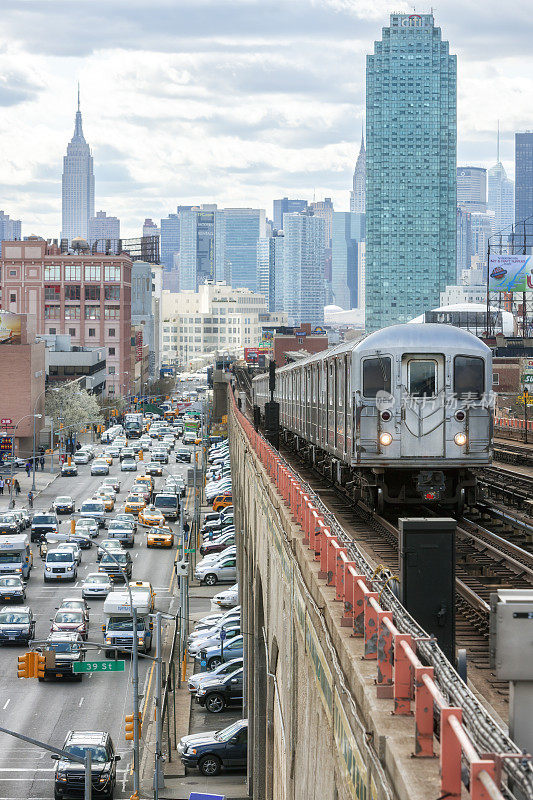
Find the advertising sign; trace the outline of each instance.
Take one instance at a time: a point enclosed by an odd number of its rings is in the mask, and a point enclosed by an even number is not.
[[[255,348],[244,348],[244,355],[246,363],[255,363],[259,360],[260,356],[269,356],[272,352],[270,348],[264,347],[257,347]]]
[[[10,312],[0,311],[0,344],[21,344],[21,324],[22,320],[21,316]]]
[[[489,291],[514,292],[523,292],[533,289],[533,263],[531,260],[531,255],[523,254],[506,255],[498,254],[490,255],[489,262]]]
[[[13,445],[13,436],[2,435],[0,438],[0,453],[4,454],[7,453],[11,454]]]

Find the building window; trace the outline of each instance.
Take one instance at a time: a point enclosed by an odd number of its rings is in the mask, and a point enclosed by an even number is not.
[[[80,306],[66,306],[64,314],[65,320],[80,319]]]
[[[108,350],[110,356],[114,356],[115,354],[115,347],[110,347]]]
[[[60,285],[54,285],[50,286],[44,286],[44,300],[50,300],[59,302],[60,298]]]
[[[115,367],[113,366],[109,366],[108,371],[108,372],[110,375],[114,375],[116,371]]]
[[[90,328],[89,331],[89,337],[95,337],[95,330],[94,328]]]
[[[105,291],[105,300],[112,300],[116,301],[120,300],[120,287],[116,286],[105,286],[104,293]]]
[[[59,265],[55,265],[53,266],[44,266],[44,281],[61,281],[61,269]]]
[[[105,315],[105,319],[120,319],[120,306],[106,306],[104,311]]]
[[[65,277],[65,281],[80,281],[82,276],[81,275],[81,265],[65,265],[64,270]]]
[[[104,266],[104,279],[106,283],[112,281],[119,282],[120,280],[120,266]]]
[[[16,302],[16,294],[12,293],[10,295],[10,302],[12,302],[12,303]]]
[[[101,269],[100,265],[90,264],[92,265],[85,265],[85,281],[100,281],[101,277]]]
[[[9,273],[10,276],[15,276],[17,275],[17,271],[15,270],[10,270]]]
[[[492,385],[497,386],[499,385],[499,373],[493,373]]]
[[[45,306],[45,319],[60,319],[60,306]]]
[[[56,333],[56,328],[49,328],[49,334],[51,335],[55,335]]]
[[[100,306],[85,305],[85,319],[100,319]]]
[[[65,300],[71,300],[80,301],[80,285],[66,285],[65,288]]]
[[[109,336],[115,337],[115,328],[110,328],[109,331]]]
[[[69,335],[74,337],[75,335],[76,337],[76,329],[74,328],[69,328]]]
[[[100,286],[86,285],[84,289],[85,300],[100,301]]]

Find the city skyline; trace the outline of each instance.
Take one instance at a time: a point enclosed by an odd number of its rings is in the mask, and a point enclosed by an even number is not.
[[[215,202],[221,207],[258,207],[270,210],[273,198],[287,196],[309,198],[331,196],[336,210],[347,210],[364,104],[364,58],[386,22],[387,9],[332,0],[293,3],[283,22],[292,44],[289,49],[275,23],[276,13],[266,27],[257,2],[228,2],[224,20],[219,8],[205,0],[201,15],[183,1],[170,5],[160,0],[147,12],[135,3],[134,24],[125,27],[126,12],[121,3],[110,3],[106,31],[94,30],[88,19],[89,6],[83,3],[59,25],[58,10],[48,5],[46,19],[39,3],[27,8],[24,26],[15,12],[6,11],[2,36],[5,46],[0,58],[8,78],[0,94],[5,126],[0,132],[4,159],[2,205],[13,218],[22,219],[25,233],[58,237],[60,163],[71,126],[76,78],[82,80],[85,134],[95,154],[96,204],[121,220],[125,237],[137,234],[145,217],[164,218],[178,203]],[[497,5],[489,3],[482,17],[468,26],[452,2],[439,9],[439,22],[460,60],[458,163],[490,167],[495,162],[497,117],[502,119],[501,158],[509,178],[514,178],[514,132],[530,126],[527,110],[533,91],[528,75],[524,41],[503,25]],[[168,34],[174,14],[180,19],[179,34]],[[89,30],[82,43],[72,30]],[[223,60],[214,80],[212,62]],[[101,103],[101,87],[105,81],[107,103]],[[134,65],[127,54],[138,48]],[[498,59],[486,60],[489,52],[498,52]],[[46,33],[34,41],[34,30]]]

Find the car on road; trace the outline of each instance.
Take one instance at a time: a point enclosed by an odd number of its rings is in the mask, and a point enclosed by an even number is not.
[[[116,550],[122,552],[123,550],[122,543],[117,539],[113,539],[105,538],[98,546],[96,560],[100,561],[104,554],[106,550],[112,552]]]
[[[131,471],[129,472],[137,471],[137,463],[134,459],[126,458],[121,463],[121,471]]]
[[[152,463],[157,462],[165,464],[168,464],[168,453],[164,450],[156,450],[152,451],[151,458]]]
[[[38,542],[48,533],[59,533],[59,527],[60,523],[55,514],[49,513],[50,514],[36,512],[32,518],[30,538],[32,542]]]
[[[88,632],[89,624],[82,611],[74,609],[59,609],[56,613],[53,619],[51,620],[52,624],[50,630],[52,634],[59,631],[66,632],[71,632],[78,633],[84,639],[88,639]]]
[[[157,547],[162,548],[172,548],[174,543],[174,533],[167,527],[160,527],[154,526],[149,529],[147,533],[147,548]]]
[[[6,606],[0,609],[0,644],[23,644],[28,645],[29,641],[35,638],[36,620],[30,607],[24,606],[16,610]]]
[[[222,678],[231,674],[243,667],[243,658],[236,658],[221,664],[210,672],[198,672],[189,677],[188,682],[188,688],[190,693],[194,696],[204,681],[209,680],[215,676]]]
[[[137,519],[135,515],[131,513],[120,513],[115,515],[114,520],[117,521],[125,521],[130,523],[135,533],[137,532]]]
[[[113,458],[119,458],[120,454],[120,449],[117,445],[113,444],[107,447],[105,453]]]
[[[138,581],[130,581],[128,585],[129,585],[129,589],[132,593],[139,592],[145,593],[148,592],[150,596],[151,600],[151,611],[154,611],[155,607],[155,600],[156,594],[151,583],[147,581],[136,580]]]
[[[143,498],[138,495],[131,494],[126,498],[125,505],[125,512],[130,513],[138,513],[144,508],[146,504]]]
[[[197,703],[211,713],[219,713],[228,707],[235,706],[243,706],[243,688],[244,684],[243,675],[243,667],[228,675],[222,676],[219,675],[203,680],[196,693],[196,699]]]
[[[100,560],[99,571],[107,573],[112,581],[124,581],[124,572],[128,581],[132,576],[132,560],[129,552],[116,550],[108,554],[104,554]]]
[[[109,476],[104,479],[102,483],[102,487],[106,486],[110,486],[114,490],[116,494],[120,493],[121,483],[119,479],[115,477]]]
[[[24,583],[20,575],[8,575],[0,577],[0,603],[9,601],[14,602],[24,602],[26,598],[26,592]]]
[[[54,510],[56,514],[65,514],[69,515],[74,513],[75,507],[74,499],[70,496],[59,496],[55,498],[52,504]]]
[[[78,476],[78,471],[77,467],[75,463],[67,464],[69,463],[64,463],[61,467],[61,477],[74,477]]]
[[[83,673],[77,674],[73,673],[73,667],[74,663],[83,662],[85,659],[82,637],[77,633],[59,631],[50,634],[47,639],[45,644],[36,648],[39,651],[53,651],[54,655],[52,658],[48,658],[45,666],[44,677],[39,677],[39,681],[42,682],[49,677],[61,678],[66,677],[72,677],[78,681],[82,681]]]
[[[113,464],[113,457],[111,453],[110,454],[107,450],[99,457],[103,460],[109,465],[107,466],[112,466]]]
[[[213,777],[219,774],[222,769],[245,769],[247,764],[247,736],[248,722],[244,718],[221,730],[191,734],[181,738],[177,750],[184,766],[190,768],[197,768],[205,777]]]
[[[233,586],[219,593],[212,598],[212,603],[222,608],[233,608],[239,605],[239,589],[238,584],[234,584]]]
[[[54,550],[47,551],[44,569],[44,583],[53,580],[68,580],[75,581],[77,578],[77,564],[73,553],[68,550]]]
[[[88,464],[91,459],[90,454],[86,451],[81,450],[74,454],[73,460],[76,465],[83,465]]]
[[[108,526],[107,535],[109,539],[118,540],[124,547],[133,547],[135,542],[135,535],[133,527],[129,522],[118,520],[111,520]]]
[[[21,527],[20,522],[14,514],[10,512],[0,514],[0,535],[15,535],[21,531]]]
[[[84,580],[82,584],[82,597],[86,599],[92,599],[105,598],[113,588],[112,583],[109,577],[106,573],[89,573]]]
[[[79,510],[80,517],[93,519],[99,527],[105,527],[106,523],[106,513],[105,506],[101,498],[93,497],[83,502]]]
[[[115,751],[114,744],[108,732],[85,731],[70,731],[67,736],[63,745],[63,750],[80,757],[84,758],[86,750],[90,750],[91,756],[92,797],[99,800],[113,800],[114,792],[117,779],[116,764],[121,758]],[[54,800],[63,800],[67,798],[84,798],[84,779],[85,771],[83,765],[54,754],[52,756],[57,762],[54,779]]]
[[[76,520],[75,527],[75,531],[83,536],[88,536],[92,538],[96,538],[99,533],[99,529],[98,525],[94,519],[90,518],[85,518]],[[79,545],[83,547],[83,544]]]
[[[61,602],[60,606],[55,609],[58,610],[78,610],[82,611],[87,622],[89,621],[89,607],[86,602],[85,599],[77,597],[65,597]]]
[[[104,476],[109,474],[109,465],[106,460],[98,459],[93,462],[91,466],[91,476],[98,475],[104,475]]]
[[[154,461],[150,461],[145,468],[145,469],[148,474],[152,476],[157,476],[162,477],[163,471],[161,464]]]
[[[186,448],[178,448],[175,452],[175,459],[176,463],[184,462],[185,463],[191,463],[191,451]]]
[[[219,582],[230,582],[235,580],[237,571],[235,554],[227,556],[223,553],[219,555],[219,560],[203,564],[199,562],[196,567],[194,573],[194,578],[208,586],[213,586]]]
[[[162,512],[156,509],[154,505],[148,505],[139,512],[139,524],[147,526],[162,526],[165,522],[165,518]]]
[[[56,550],[60,552],[65,551],[70,551],[73,555],[78,566],[81,564],[82,556],[81,549],[77,543],[73,541],[69,542],[61,542],[57,544]]]
[[[99,488],[95,494],[95,497],[101,499],[104,505],[106,512],[111,512],[114,510],[115,502],[115,495],[113,489]]]

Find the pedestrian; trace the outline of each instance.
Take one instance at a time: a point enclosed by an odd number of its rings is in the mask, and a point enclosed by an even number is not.
[[[25,468],[28,478],[30,477],[30,474],[32,470],[32,465],[30,461],[29,460],[26,464]]]
[[[41,470],[44,471],[45,459],[43,455],[42,454],[39,461],[40,461]]]
[[[21,489],[18,479],[14,479],[13,486],[16,496],[19,496],[21,492]]]
[[[30,490],[27,495],[28,501],[28,506],[31,510],[33,507],[33,493],[30,488]]]
[[[4,491],[4,485],[5,485],[3,477],[0,476],[0,495],[3,495]]]

